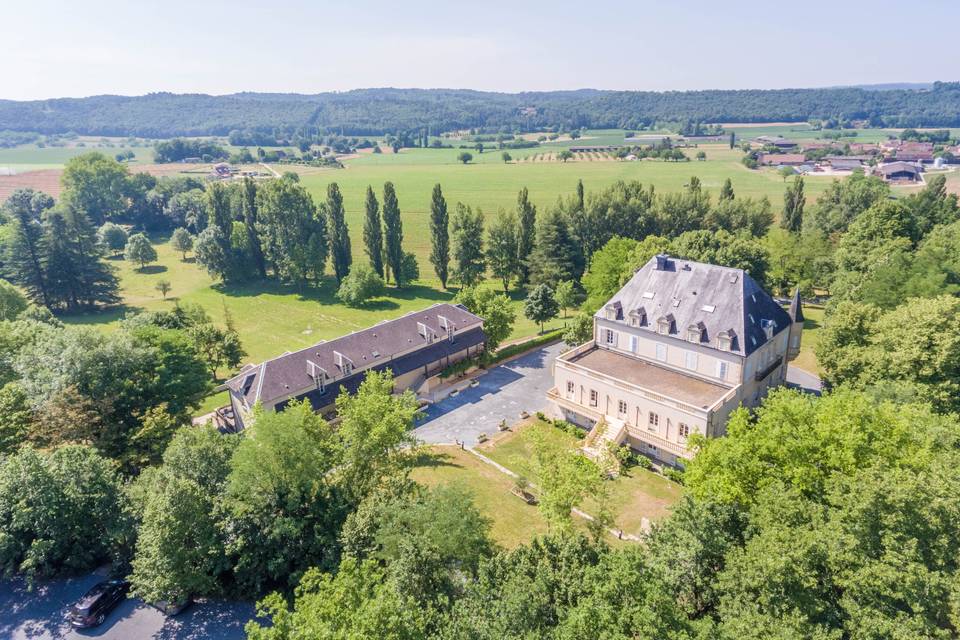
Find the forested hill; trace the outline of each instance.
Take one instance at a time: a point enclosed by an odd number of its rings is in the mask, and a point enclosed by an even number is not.
[[[640,128],[658,122],[754,122],[803,121],[811,119],[866,120],[879,127],[960,126],[960,83],[935,83],[931,90],[842,88],[762,90],[721,90],[674,92],[646,92],[585,90],[510,94],[450,89],[367,89],[311,95],[243,93],[223,96],[159,93],[136,97],[102,96],[32,101],[0,101],[0,130],[161,137],[192,135],[226,135],[232,130],[273,130],[279,128],[318,127],[349,135],[370,135],[427,128],[433,133],[465,128],[498,129],[502,127],[532,129],[543,127]]]

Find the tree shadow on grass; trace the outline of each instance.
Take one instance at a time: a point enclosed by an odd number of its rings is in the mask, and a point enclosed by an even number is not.
[[[404,300],[416,300],[418,299],[439,302],[447,302],[453,299],[454,292],[440,290],[424,285],[406,285],[398,290],[396,287],[388,287],[385,292],[389,297]]]
[[[168,269],[168,267],[164,265],[148,265],[143,267],[136,270],[137,274],[156,274],[166,272]]]
[[[814,330],[818,329],[822,326],[820,321],[805,317],[803,325],[803,330]]]
[[[128,315],[133,315],[144,311],[141,307],[132,306],[124,304],[101,308],[97,310],[81,313],[62,314],[56,317],[66,324],[87,325],[103,325],[112,323],[121,320]]]
[[[409,464],[409,469],[426,468],[433,469],[443,467],[453,467],[460,468],[463,466],[455,462],[450,454],[430,450],[420,447],[410,459]]]
[[[314,302],[325,305],[337,305],[343,303],[336,296],[337,286],[333,277],[324,277],[319,284],[307,283],[300,285],[280,282],[273,280],[254,280],[232,283],[218,282],[211,287],[218,292],[229,297],[253,297],[265,294],[284,296],[295,296],[298,300]],[[454,293],[441,291],[425,285],[409,285],[399,289],[389,286],[382,295],[359,308],[367,310],[378,311],[397,309],[400,305],[394,300],[422,300],[430,302],[446,302],[452,299]]]

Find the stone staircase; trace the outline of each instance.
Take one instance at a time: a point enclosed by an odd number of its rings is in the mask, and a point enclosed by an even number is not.
[[[627,437],[627,431],[625,421],[608,417],[603,417],[587,435],[581,448],[583,453],[602,467],[605,472],[612,476],[619,475],[619,461],[610,453],[611,448],[620,447]]]

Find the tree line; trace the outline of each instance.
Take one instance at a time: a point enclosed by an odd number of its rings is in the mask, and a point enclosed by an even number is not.
[[[960,83],[936,82],[931,90],[849,88],[659,92],[582,90],[511,94],[443,89],[367,89],[311,95],[274,95],[240,94],[217,96],[158,93],[135,97],[99,96],[87,98],[0,102],[0,130],[167,138],[187,136],[227,135],[234,131],[253,131],[273,135],[277,131],[294,131],[318,128],[348,136],[368,136],[423,131],[436,135],[447,130],[479,129],[492,133],[554,129],[605,128],[645,129],[660,123],[697,123],[696,127],[725,122],[867,121],[871,126],[902,127],[960,126]]]

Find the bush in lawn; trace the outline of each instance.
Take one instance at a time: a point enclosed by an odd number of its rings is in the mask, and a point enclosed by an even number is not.
[[[639,467],[648,470],[652,468],[652,463],[650,459],[645,456],[641,454],[635,454],[634,457],[634,463]]]
[[[372,298],[381,294],[384,288],[384,281],[370,267],[362,264],[355,264],[344,278],[337,292],[337,298],[349,306],[360,307]]]

